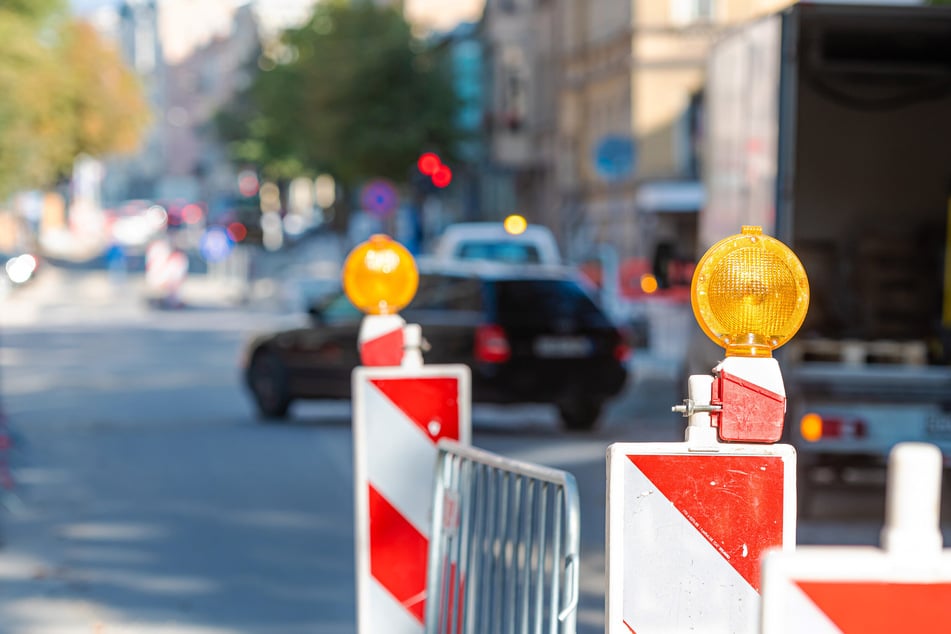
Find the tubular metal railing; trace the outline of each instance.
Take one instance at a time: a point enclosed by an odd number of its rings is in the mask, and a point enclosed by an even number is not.
[[[439,444],[433,500],[432,531],[429,548],[425,629],[427,634],[574,634],[576,630],[578,594],[580,531],[579,497],[574,476],[564,471],[514,460],[479,449],[444,440]]]

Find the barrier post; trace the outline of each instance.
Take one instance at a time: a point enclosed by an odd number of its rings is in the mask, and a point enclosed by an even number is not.
[[[361,363],[352,374],[352,389],[355,486],[355,550],[357,586],[357,627],[359,633],[422,634],[426,599],[426,577],[434,466],[437,455],[436,443],[443,438],[469,444],[471,424],[470,370],[466,365],[424,365],[421,352],[422,334],[418,325],[406,323],[397,313],[413,299],[419,278],[412,256],[402,246],[383,235],[376,235],[350,252],[343,269],[344,287],[353,304],[367,313],[359,335]]]
[[[897,632],[913,632],[917,634],[937,634],[951,631],[951,549],[943,549],[939,520],[942,472],[941,450],[932,444],[910,442],[897,444],[889,455],[885,526],[881,534],[881,548],[867,547],[805,546],[790,552],[768,551],[764,559],[762,634],[893,634]]]
[[[743,232],[715,244],[698,263],[691,288],[692,308],[706,334],[725,348],[726,357],[714,370],[714,376],[690,376],[685,404],[673,408],[689,418],[683,443],[615,443],[607,449],[607,573],[606,621],[608,634],[665,634],[694,631],[718,634],[757,633],[760,604],[760,557],[768,548],[794,546],[796,526],[796,451],[789,445],[776,443],[782,436],[786,399],[780,368],[770,353],[798,331],[808,306],[808,283],[802,265],[791,251],[775,239],[763,235],[759,227],[743,227]]]

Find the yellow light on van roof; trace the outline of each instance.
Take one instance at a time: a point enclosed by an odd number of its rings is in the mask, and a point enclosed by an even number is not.
[[[388,236],[381,234],[376,234],[352,250],[344,262],[342,273],[342,279],[344,290],[351,302],[358,308],[368,314],[394,314],[410,303],[415,295],[418,285],[418,272],[414,258],[405,247]]]
[[[805,317],[809,301],[809,287],[806,272],[796,255],[783,242],[762,234],[762,227],[744,226],[741,233],[725,238],[711,247],[698,262],[691,285],[691,302],[694,313],[704,332],[715,342],[725,348],[727,356],[770,357],[772,351],[785,343],[797,332]]]
[[[523,216],[516,214],[512,214],[505,218],[503,225],[506,232],[512,235],[519,235],[525,232],[527,228],[527,221]]]

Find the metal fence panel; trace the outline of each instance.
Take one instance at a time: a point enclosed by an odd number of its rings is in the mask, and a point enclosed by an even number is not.
[[[579,492],[573,475],[564,471],[506,458],[480,449],[445,440],[439,443],[432,511],[432,531],[428,557],[426,634],[575,634],[577,616],[580,534]]]

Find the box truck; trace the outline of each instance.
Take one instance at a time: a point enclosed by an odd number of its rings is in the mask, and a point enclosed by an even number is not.
[[[847,481],[869,474],[867,467],[882,466],[890,448],[899,441],[928,441],[940,446],[947,460],[951,455],[951,180],[951,8],[908,5],[901,6],[801,3],[725,32],[712,48],[704,92],[705,128],[703,179],[708,199],[698,218],[698,243],[701,253],[719,239],[739,232],[742,225],[759,225],[795,250],[810,279],[810,309],[798,336],[777,352],[788,395],[785,435],[799,452],[801,509],[808,505],[817,479]],[[695,342],[688,353],[688,371],[708,372],[717,352]]]

